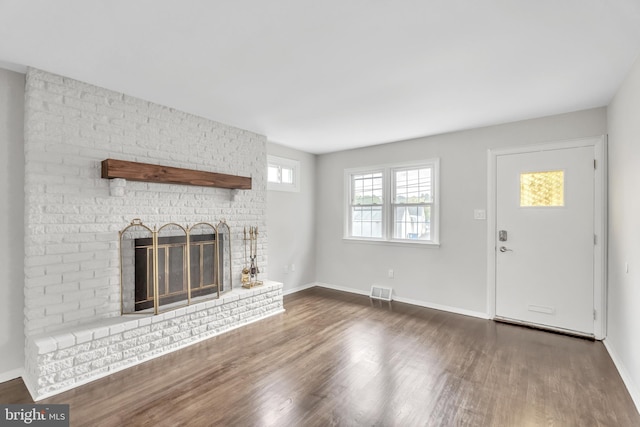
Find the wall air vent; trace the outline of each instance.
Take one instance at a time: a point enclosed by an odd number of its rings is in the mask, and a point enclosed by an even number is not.
[[[372,285],[370,294],[370,298],[378,299],[387,301],[391,301],[392,299],[392,288],[384,287],[377,285]]]

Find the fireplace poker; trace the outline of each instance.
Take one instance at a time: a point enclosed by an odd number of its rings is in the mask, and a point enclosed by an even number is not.
[[[244,285],[250,282],[250,271],[248,267],[247,256],[247,232],[246,227],[245,225],[243,232],[244,254],[244,266],[242,272],[241,281],[243,285]]]
[[[252,281],[254,279],[256,274],[255,257],[254,245],[255,235],[255,229],[254,227],[250,227],[249,233],[250,237],[250,263],[251,261],[250,270],[251,277]]]
[[[259,268],[257,264],[257,250],[258,232],[258,228],[256,225],[254,233],[255,237],[255,241],[254,246],[255,244],[254,256],[256,259],[256,267],[255,265],[256,271],[256,280],[257,278],[257,274],[259,274],[260,273]]]

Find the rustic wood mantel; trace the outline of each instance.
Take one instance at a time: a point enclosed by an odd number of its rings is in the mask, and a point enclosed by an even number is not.
[[[127,161],[112,159],[106,159],[102,161],[102,178],[108,179],[119,178],[136,181],[214,187],[232,189],[251,189],[252,182],[250,177],[245,177],[212,172],[202,171],[173,167]]]

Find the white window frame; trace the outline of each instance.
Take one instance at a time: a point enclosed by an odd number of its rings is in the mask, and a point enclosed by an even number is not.
[[[300,161],[271,155],[267,155],[267,189],[275,191],[300,192]],[[279,168],[279,172],[283,168],[287,168],[292,170],[292,183],[274,182],[268,180],[268,169],[271,165]]]
[[[346,215],[346,238],[357,240],[372,241],[384,241],[387,233],[387,224],[385,219],[387,215],[386,211],[388,202],[387,201],[387,175],[384,168],[363,168],[355,170],[348,170],[350,171],[345,177],[345,183],[347,188]],[[352,221],[351,217],[352,213],[352,199],[353,201],[352,184],[354,175],[372,174],[376,174],[381,172],[383,201],[382,206],[382,216],[381,231],[382,237],[379,238],[375,237],[352,236],[352,229],[351,231]],[[376,206],[376,204],[372,204],[370,205],[362,205],[365,206]]]
[[[344,174],[344,224],[343,239],[349,241],[408,245],[439,246],[440,240],[439,230],[440,222],[440,175],[439,158],[432,158],[419,161],[345,169]],[[431,207],[431,240],[403,239],[393,237],[394,230],[393,217],[393,197],[395,192],[394,185],[394,172],[400,170],[426,168],[432,168],[433,172],[432,180],[432,187],[433,193]],[[382,238],[373,238],[352,236],[351,227],[352,176],[357,175],[382,172],[383,187]]]

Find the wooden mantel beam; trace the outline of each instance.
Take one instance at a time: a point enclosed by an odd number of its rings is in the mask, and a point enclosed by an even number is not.
[[[107,159],[102,161],[102,178],[108,179],[119,178],[136,181],[214,187],[232,189],[251,189],[251,178],[226,174],[150,164],[112,159]]]

